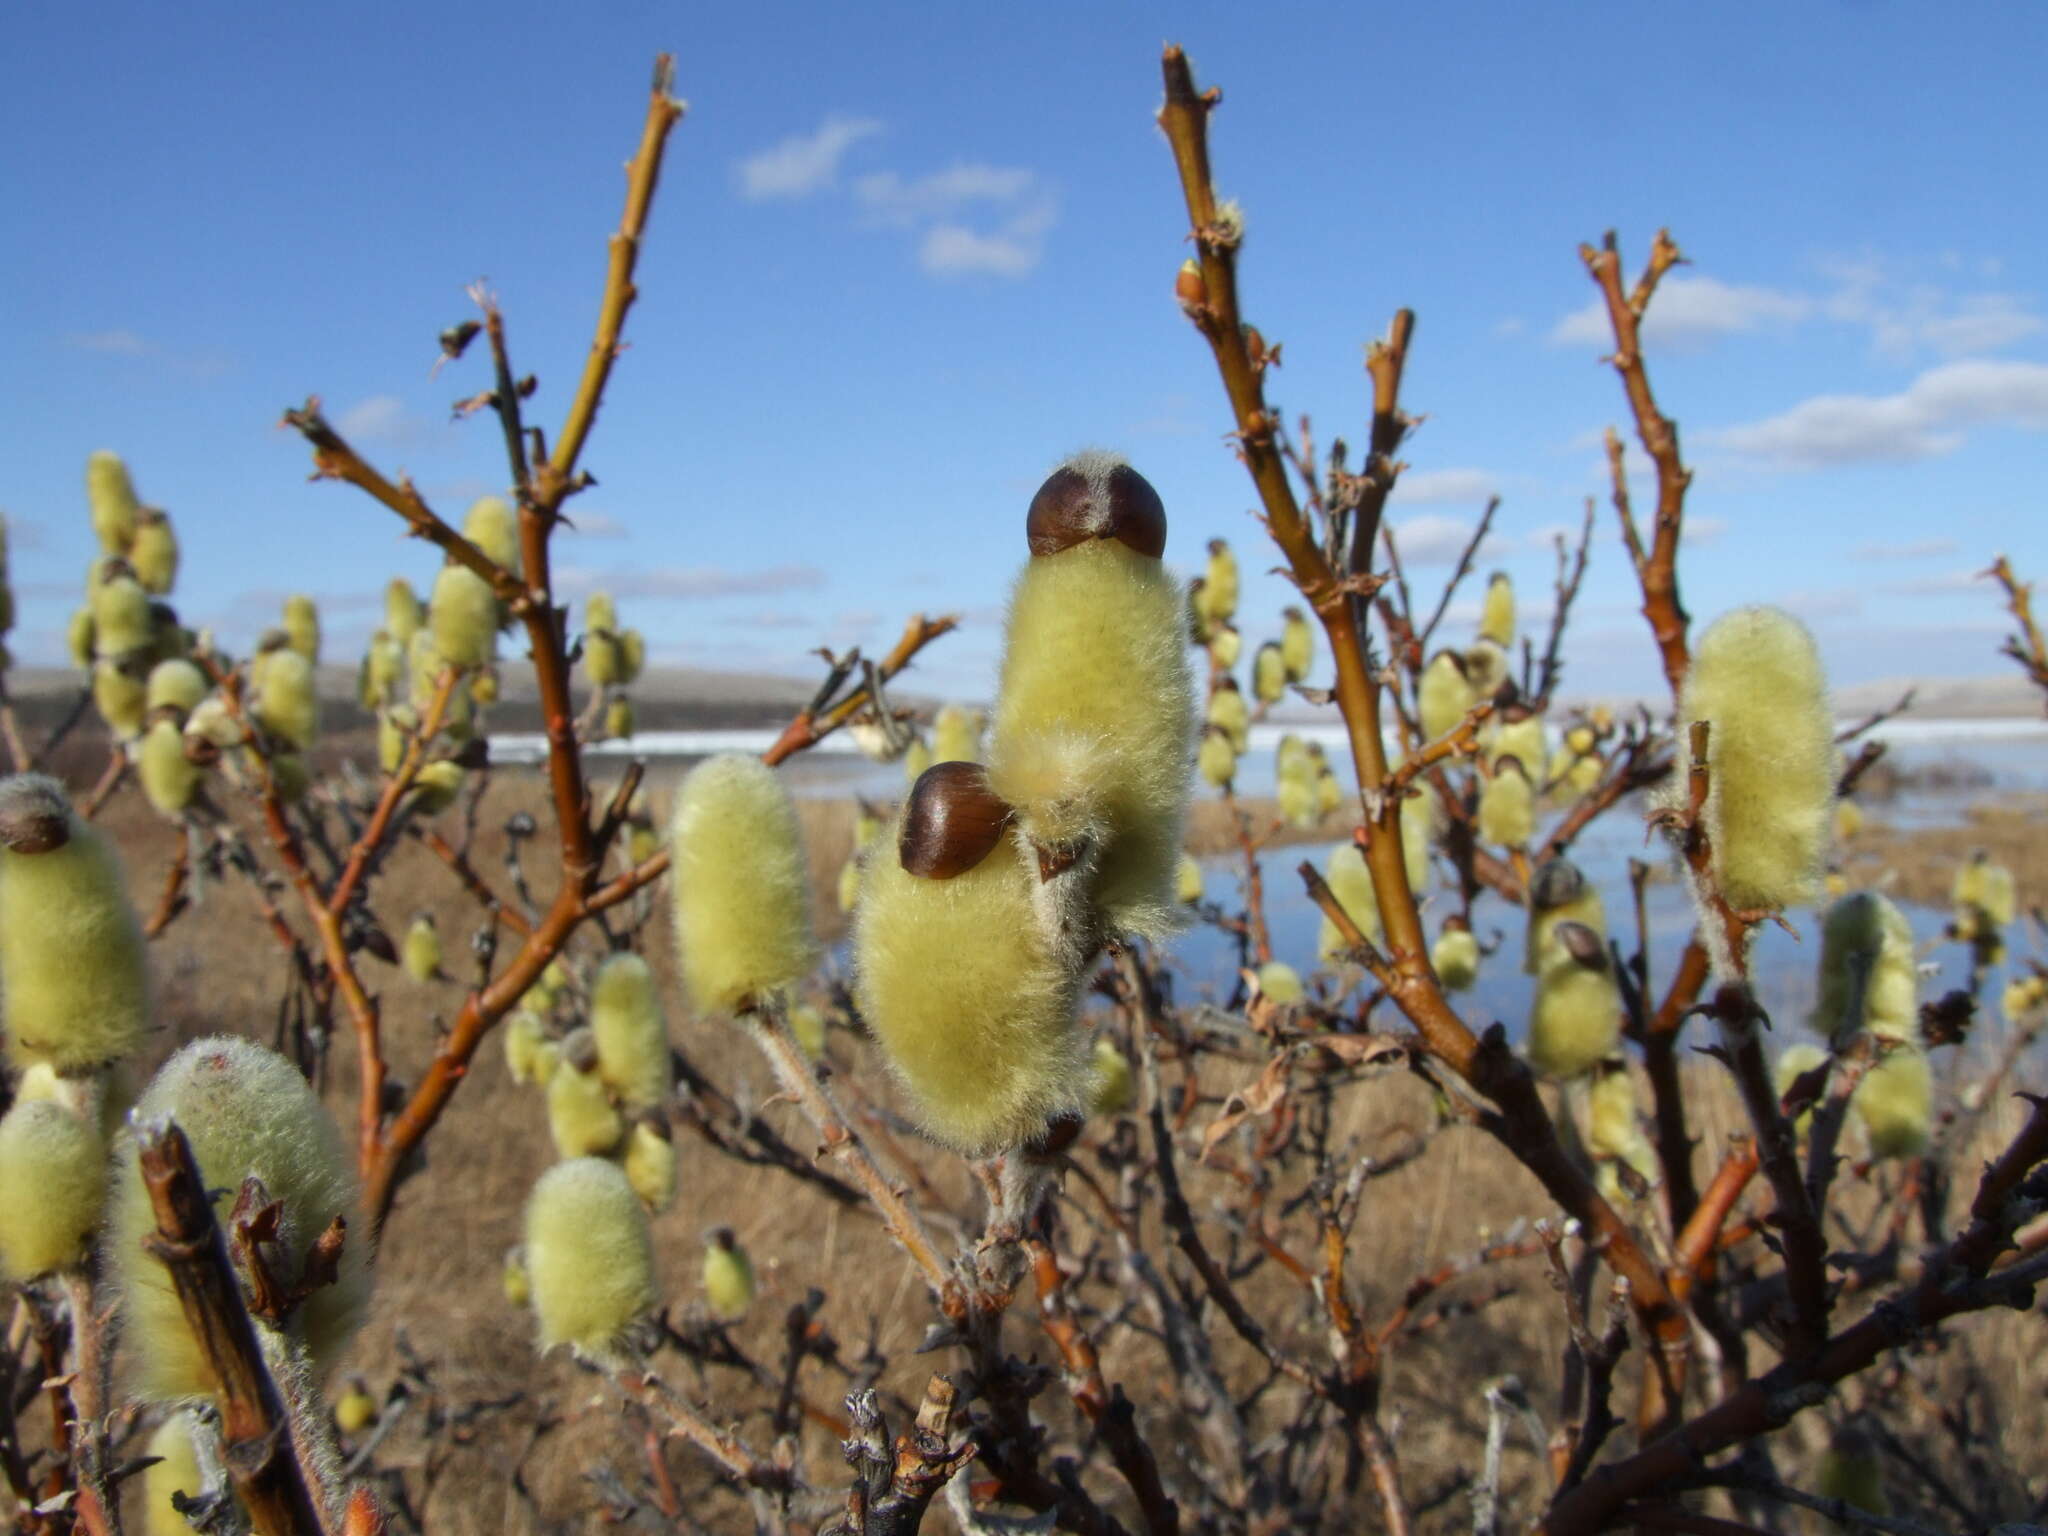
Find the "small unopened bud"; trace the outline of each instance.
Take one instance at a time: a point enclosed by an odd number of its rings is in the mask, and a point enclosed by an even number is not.
[[[1184,309],[1192,311],[1206,308],[1208,301],[1206,283],[1199,264],[1191,258],[1181,264],[1175,278],[1175,297]]]
[[[934,765],[917,780],[907,802],[898,838],[898,860],[907,872],[925,879],[951,879],[980,863],[1009,829],[1015,812],[990,789],[986,772],[977,764],[956,761]]]
[[[355,1436],[370,1425],[377,1418],[377,1404],[359,1377],[352,1377],[343,1391],[335,1400],[334,1415],[336,1426],[344,1435]]]
[[[414,918],[404,937],[401,948],[403,970],[415,981],[426,982],[440,977],[443,960],[443,948],[434,917],[429,913],[421,913]]]
[[[1143,556],[1157,560],[1164,552],[1167,516],[1159,496],[1147,480],[1122,459],[1099,451],[1077,455],[1052,473],[1037,491],[1027,513],[1027,539],[1032,556],[1047,557],[1093,539],[1114,539]]]
[[[756,1290],[754,1271],[749,1257],[729,1228],[720,1228],[713,1232],[707,1244],[703,1268],[703,1283],[706,1300],[715,1315],[726,1322],[739,1321],[751,1306]]]

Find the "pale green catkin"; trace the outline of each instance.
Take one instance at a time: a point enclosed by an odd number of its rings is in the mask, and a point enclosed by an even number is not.
[[[518,575],[521,571],[516,514],[508,503],[499,497],[485,496],[472,503],[463,522],[463,534],[494,563],[511,574]]]
[[[110,555],[123,555],[133,540],[139,511],[139,502],[127,469],[120,456],[100,449],[89,456],[86,473],[87,491],[93,529],[103,551]]]
[[[63,1105],[52,1101],[17,1101],[0,1121],[0,1277],[22,1281],[81,1262],[103,1207],[106,1181],[106,1149],[96,1124]]]
[[[810,970],[816,952],[810,924],[810,903],[800,825],[788,792],[771,768],[745,754],[728,754],[706,760],[685,777],[677,792],[671,829],[673,912],[683,977],[694,1008],[701,1013],[734,1013],[755,995],[788,985]]]
[[[1683,693],[1678,735],[1684,745],[1695,722],[1710,722],[1708,759],[1709,787],[1704,813],[1720,894],[1737,910],[1778,910],[1811,900],[1818,887],[1835,797],[1833,719],[1818,650],[1803,624],[1780,609],[1759,606],[1735,609],[1712,624],[1696,643]],[[1669,795],[1685,794],[1685,774],[1673,774]]]
[[[497,598],[489,583],[465,566],[446,564],[436,577],[428,609],[428,625],[436,652],[444,664],[466,667],[482,666],[494,653],[498,619]]]
[[[321,629],[317,606],[312,598],[304,594],[292,594],[285,599],[282,612],[283,627],[291,648],[311,664],[318,664],[321,642]]]
[[[185,1132],[218,1215],[225,1218],[246,1176],[254,1174],[283,1209],[279,1240],[287,1253],[302,1254],[338,1215],[348,1223],[337,1280],[314,1290],[289,1323],[320,1372],[330,1368],[363,1320],[371,1284],[369,1230],[360,1217],[353,1159],[339,1131],[297,1068],[283,1057],[243,1038],[212,1037],[191,1041],[168,1059],[134,1106],[136,1124],[173,1121]],[[124,1137],[117,1148],[106,1256],[118,1281],[136,1394],[151,1401],[212,1396],[214,1381],[163,1264],[144,1247],[156,1223],[133,1143]]]
[[[17,1067],[43,1060],[64,1073],[86,1073],[134,1052],[142,1043],[149,1019],[150,1001],[144,938],[115,855],[105,837],[72,810],[61,785],[41,775],[20,775],[0,781],[0,824],[34,821],[51,828],[45,841],[63,840],[39,853],[0,847],[0,987],[4,987],[7,1053]]]
[[[578,1157],[554,1165],[537,1180],[526,1205],[524,1262],[542,1351],[565,1345],[601,1363],[619,1359],[631,1324],[656,1304],[653,1244],[646,1211],[621,1167],[598,1157]]]
[[[1817,1003],[1809,1023],[1822,1037],[1844,1044],[1862,1029],[1892,1041],[1918,1037],[1918,973],[1910,924],[1894,904],[1874,892],[1856,892],[1835,902],[1823,920]]]
[[[591,987],[590,1024],[598,1054],[599,1074],[629,1110],[651,1109],[667,1101],[672,1086],[670,1048],[653,975],[644,958],[627,952],[611,955],[596,971]]]

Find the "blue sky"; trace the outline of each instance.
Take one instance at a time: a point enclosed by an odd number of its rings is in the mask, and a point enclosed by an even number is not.
[[[1168,557],[1193,567],[1208,536],[1230,536],[1247,563],[1246,637],[1261,639],[1289,594],[1267,568],[1212,364],[1170,297],[1186,220],[1155,111],[1161,41],[1179,40],[1226,99],[1211,132],[1220,189],[1246,208],[1246,312],[1286,353],[1271,398],[1330,436],[1363,437],[1362,347],[1402,304],[1420,315],[1405,400],[1425,415],[1395,512],[1418,583],[1437,578],[1490,490],[1505,497],[1493,551],[1540,612],[1551,566],[1547,534],[1603,496],[1570,686],[1653,692],[1657,678],[1605,499],[1597,433],[1622,414],[1575,246],[1616,227],[1632,271],[1661,223],[1695,261],[1668,283],[1649,330],[1654,379],[1697,468],[1683,581],[1696,617],[1755,599],[1786,604],[1813,624],[1837,679],[1997,673],[2001,615],[1980,571],[1999,550],[2048,576],[2040,481],[2048,446],[2048,206],[2039,195],[2048,9],[1983,5],[1964,28],[1930,7],[1893,4],[1532,7],[706,6],[479,6],[35,7],[16,16],[0,78],[0,294],[0,503],[12,527],[20,657],[53,660],[89,553],[81,468],[95,447],[125,454],[144,497],[171,509],[187,551],[178,607],[244,645],[293,588],[320,596],[337,653],[359,646],[393,570],[427,581],[434,558],[348,489],[306,484],[304,449],[274,422],[308,393],[385,468],[406,468],[451,517],[504,476],[493,426],[449,424],[448,403],[484,383],[481,355],[433,377],[434,333],[470,313],[465,285],[485,278],[505,303],[517,365],[539,374],[538,420],[558,421],[587,342],[653,53],[673,50],[689,112],[673,140],[623,359],[586,461],[599,477],[559,555],[565,592],[610,585],[660,661],[798,671],[816,644],[885,646],[910,610],[960,610],[968,622],[924,667],[927,688],[984,693],[1029,491],[1058,457],[1088,443],[1121,448],[1161,488],[1173,523]]]

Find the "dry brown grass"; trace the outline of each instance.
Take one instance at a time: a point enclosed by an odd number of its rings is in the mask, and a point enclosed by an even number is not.
[[[511,1083],[497,1050],[488,1047],[429,1143],[424,1170],[404,1185],[382,1246],[375,1314],[348,1363],[381,1396],[409,1356],[429,1363],[442,1408],[500,1404],[428,1437],[426,1404],[416,1405],[378,1449],[378,1465],[403,1473],[425,1528],[437,1533],[532,1532],[595,1528],[593,1468],[641,1486],[643,1448],[600,1380],[560,1357],[535,1362],[526,1319],[500,1296],[501,1256],[517,1241],[524,1193],[552,1158],[539,1097]],[[756,1358],[778,1367],[783,1313],[814,1284],[828,1293],[822,1317],[849,1363],[874,1350],[886,1394],[909,1399],[950,1356],[912,1353],[932,1316],[911,1268],[863,1211],[843,1211],[778,1172],[738,1166],[686,1137],[681,1197],[655,1224],[671,1312],[692,1313],[704,1231],[728,1223],[757,1260],[761,1299],[732,1336]],[[1513,1373],[1547,1420],[1554,1420],[1565,1332],[1541,1258],[1522,1258],[1476,1272],[1444,1293],[1468,1301],[1504,1292],[1481,1310],[1403,1342],[1389,1360],[1385,1391],[1410,1496],[1426,1508],[1422,1529],[1464,1528],[1469,1518],[1460,1495],[1485,1431],[1484,1383]],[[1940,1344],[1903,1352],[1884,1374],[1918,1450],[1951,1477],[1974,1487],[2002,1478],[2018,1497],[2048,1441],[2038,1319],[2000,1315],[1966,1322]],[[1439,1133],[1428,1156],[1371,1185],[1349,1263],[1369,1316],[1385,1316],[1411,1280],[1548,1209],[1534,1181],[1482,1132],[1456,1127]],[[155,945],[164,1032],[155,1055],[207,1031],[272,1037],[287,965],[253,920],[251,892],[232,882],[213,889]],[[1124,1328],[1104,1348],[1105,1374],[1123,1382],[1171,1470],[1201,1476],[1200,1428],[1186,1421],[1157,1347]],[[775,1102],[766,1066],[732,1028],[675,1010],[671,1031],[700,1068],[802,1148],[810,1135],[790,1106]],[[1347,1090],[1335,1118],[1336,1142],[1357,1154],[1388,1150],[1435,1125],[1436,1106],[1417,1081],[1396,1075]],[[372,897],[395,927],[417,909],[436,912],[454,965],[477,914],[432,854],[412,843],[397,852]],[[396,1077],[415,1075],[461,993],[455,981],[422,985],[372,963]],[[1306,1289],[1269,1262],[1248,1273],[1243,1294],[1289,1349],[1316,1360],[1328,1350],[1321,1313]],[[138,905],[153,905],[171,836],[129,792],[103,818],[123,848]],[[840,931],[832,882],[853,841],[851,806],[804,802],[822,933]],[[726,1372],[696,1378],[671,1355],[665,1368],[677,1386],[713,1402],[759,1446],[768,1443],[767,1393]],[[1988,809],[1951,836],[1898,838],[1875,828],[1859,852],[1917,847],[1932,881],[1950,850],[2040,830]],[[694,1516],[713,1531],[746,1528],[746,1509],[684,1448],[668,1458]],[[1689,1076],[1695,1124],[1708,1153],[1737,1128],[1740,1112],[1718,1068],[1701,1061]],[[500,825],[509,811],[538,801],[534,781],[503,774],[492,784],[477,840],[477,867],[502,886]],[[1220,1251],[1240,1252],[1216,1213],[1242,1198],[1231,1173],[1189,1168],[1189,1196]],[[1510,1520],[1533,1515],[1544,1472],[1519,1431],[1509,1437]],[[1213,1316],[1208,1327],[1229,1381],[1248,1393],[1266,1379],[1260,1359]],[[1821,1417],[1808,1414],[1779,1439],[1783,1471],[1807,1476],[1825,1437]],[[829,1049],[841,1077],[876,1086],[886,1081],[862,1041],[840,1027]],[[1037,1403],[1057,1453],[1076,1453],[1081,1431],[1056,1382]],[[812,1424],[803,1431],[802,1461],[822,1487],[840,1484],[833,1436]],[[1026,1288],[1006,1324],[1013,1352],[1050,1361]],[[2014,1128],[2015,1113],[1999,1106],[1955,1166],[1965,1172]],[[806,1401],[835,1412],[846,1382],[815,1363],[803,1375]],[[1966,1405],[1982,1464],[1972,1466],[1938,1413]],[[1069,1247],[1086,1251],[1094,1212],[1069,1181]],[[926,1149],[915,1155],[951,1193],[968,1187],[957,1158]],[[1203,1081],[1216,1096],[1251,1079],[1255,1066],[1212,1062]],[[1089,1488],[1125,1520],[1133,1515],[1114,1477],[1090,1472]],[[656,966],[671,981],[665,915],[653,915],[646,939]],[[1084,1289],[1092,1329],[1119,1298],[1099,1282]],[[329,1082],[351,1082],[350,1044],[335,1041]],[[1077,1155],[1113,1184],[1096,1131]],[[1309,1229],[1298,1215],[1287,1238],[1306,1255]],[[1862,1402],[1874,1387],[1851,1383],[1838,1403]],[[337,1113],[351,1112],[347,1088],[329,1094]],[[1268,1408],[1292,1400],[1286,1385],[1270,1388]],[[1902,1507],[1916,1507],[1910,1480],[1899,1477]],[[586,931],[577,953],[592,957],[599,935]],[[1859,1185],[1850,1208],[1868,1207],[1871,1191]]]

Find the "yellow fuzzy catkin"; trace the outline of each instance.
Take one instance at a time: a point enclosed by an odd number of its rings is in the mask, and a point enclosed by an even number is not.
[[[727,754],[706,760],[687,775],[677,791],[670,834],[675,927],[684,981],[694,1008],[701,1013],[734,1013],[752,996],[790,984],[808,971],[815,957],[801,828],[790,795],[773,770],[748,754]]]
[[[1856,892],[1833,903],[1823,920],[1817,1003],[1809,1023],[1824,1038],[1844,1043],[1862,1028],[1891,1041],[1918,1037],[1918,974],[1910,923],[1893,903],[1874,892]],[[1861,1012],[1850,1014],[1860,992]]]
[[[1205,714],[1205,722],[1209,726],[1224,733],[1229,739],[1233,750],[1240,755],[1249,749],[1249,710],[1243,695],[1234,680],[1227,677],[1221,680],[1209,699]]]
[[[1290,826],[1306,829],[1314,826],[1319,819],[1315,786],[1308,769],[1296,773],[1284,773],[1277,778],[1275,790],[1276,806],[1283,820]]]
[[[583,667],[586,681],[594,688],[605,688],[621,682],[624,668],[622,651],[616,635],[609,630],[586,628],[583,640]]]
[[[1759,606],[1735,609],[1712,624],[1697,641],[1682,697],[1678,738],[1684,745],[1695,722],[1711,722],[1708,757],[1709,787],[1704,814],[1719,892],[1736,910],[1777,910],[1810,900],[1818,886],[1835,796],[1833,720],[1818,650],[1803,624],[1782,610]],[[1675,772],[1667,795],[1683,796],[1686,774]]]
[[[416,981],[425,982],[440,977],[443,958],[443,948],[435,921],[431,914],[422,913],[415,917],[407,929],[401,944],[401,964],[406,974]]]
[[[188,1409],[168,1416],[147,1441],[146,1455],[157,1460],[143,1472],[144,1536],[194,1536],[195,1529],[177,1509],[170,1498],[174,1492],[193,1500],[201,1495],[203,1483],[193,1440],[200,1427],[195,1414]]]
[[[1016,808],[1025,834],[1046,842],[1062,840],[1061,825],[1074,821],[1088,825],[1097,852],[1092,895],[1110,926],[1159,940],[1178,928],[1179,915],[1172,896],[1189,791],[1188,756],[1193,735],[1194,691],[1183,640],[1180,589],[1161,563],[1112,538],[1092,538],[1057,553],[1029,558],[1011,594],[996,707],[988,745],[989,782],[998,796]],[[1079,457],[1068,466],[1092,477],[1122,463],[1105,455]],[[1069,770],[1076,761],[1089,765],[1083,776]]]
[[[540,1017],[528,1008],[522,1007],[512,1013],[505,1023],[503,1046],[507,1068],[514,1082],[524,1084],[535,1082],[535,1054],[546,1038],[545,1027]]]
[[[1239,598],[1239,574],[1237,562],[1226,541],[1219,538],[1209,541],[1202,593],[1205,615],[1215,624],[1225,623],[1235,615]]]
[[[1273,1003],[1285,1006],[1303,1001],[1306,993],[1301,977],[1293,967],[1283,962],[1273,961],[1259,967],[1256,973],[1260,994]]]
[[[1557,924],[1568,921],[1582,924],[1604,939],[1607,933],[1603,900],[1597,887],[1588,881],[1576,865],[1562,857],[1552,857],[1533,873],[1529,895],[1530,916],[1525,933],[1523,970],[1530,974],[1538,973],[1545,957],[1554,951],[1553,940]]]
[[[1176,888],[1177,899],[1185,905],[1200,902],[1204,893],[1204,883],[1200,863],[1191,855],[1183,852],[1179,861]]]
[[[1481,793],[1478,808],[1478,828],[1483,841],[1511,848],[1523,847],[1534,835],[1534,804],[1533,787],[1516,759],[1504,758],[1497,762]]]
[[[1481,638],[1503,648],[1513,646],[1516,617],[1515,598],[1511,580],[1505,571],[1497,571],[1491,574],[1482,605],[1482,614],[1478,631]]]
[[[557,1164],[539,1177],[527,1201],[524,1226],[525,1264],[543,1352],[566,1344],[580,1354],[603,1362],[617,1359],[633,1322],[656,1305],[653,1243],[645,1209],[621,1168],[597,1157],[577,1157]]]
[[[1343,909],[1370,941],[1378,942],[1382,932],[1382,922],[1370,874],[1362,852],[1354,843],[1337,845],[1331,852],[1325,865],[1325,878]],[[1350,945],[1329,916],[1322,916],[1318,940],[1318,956],[1326,965],[1346,958]]]
[[[1477,939],[1468,928],[1445,927],[1431,948],[1431,963],[1440,984],[1447,991],[1460,991],[1468,988],[1476,981],[1481,957]]]
[[[139,512],[139,502],[126,466],[119,456],[101,449],[89,455],[86,471],[86,483],[92,527],[103,551],[110,555],[122,555],[133,540]]]
[[[1090,1098],[1090,1113],[1101,1116],[1115,1116],[1130,1108],[1135,1099],[1132,1064],[1109,1036],[1097,1037],[1093,1047]]]
[[[501,1291],[507,1301],[516,1308],[527,1308],[531,1301],[531,1280],[527,1268],[523,1246],[515,1246],[506,1252],[500,1276]]]
[[[15,1103],[0,1121],[0,1277],[21,1281],[81,1262],[103,1207],[106,1179],[105,1147],[96,1125],[59,1103],[29,1100]]]
[[[443,664],[469,668],[483,665],[494,653],[498,620],[498,601],[489,583],[467,567],[448,563],[437,574],[428,605],[428,629],[435,651]]]
[[[672,1086],[670,1049],[654,977],[646,961],[637,954],[615,953],[599,966],[591,983],[590,1024],[598,1055],[600,1076],[629,1110],[647,1110],[666,1102]]]
[[[1288,607],[1283,612],[1283,625],[1280,646],[1288,682],[1305,682],[1316,657],[1314,631],[1300,608]]]
[[[1425,668],[1418,686],[1418,709],[1423,736],[1431,740],[1441,738],[1457,727],[1476,702],[1478,696],[1457,653],[1447,650],[1438,653]]]
[[[1957,913],[1959,928],[1966,928],[1965,937],[1973,936],[1978,928],[1986,924],[1994,931],[2011,924],[2016,914],[2016,891],[2010,868],[1991,862],[1985,850],[1978,850],[1956,871],[1951,888],[1951,899]]]
[[[1828,1450],[1822,1455],[1815,1471],[1816,1491],[1823,1497],[1837,1499],[1874,1515],[1889,1515],[1892,1506],[1884,1486],[1883,1465],[1876,1442],[1867,1430],[1852,1422],[1835,1432]]]
[[[312,598],[304,594],[292,594],[285,598],[282,608],[282,625],[290,648],[310,664],[317,664],[320,656],[321,630],[317,606]]]
[[[1238,755],[1228,733],[1214,728],[1204,731],[1197,755],[1197,768],[1203,780],[1218,788],[1228,787],[1234,778]]]
[[[914,734],[910,739],[902,758],[906,783],[914,786],[917,781],[932,764],[931,748],[922,734]]]
[[[249,663],[255,692],[253,712],[258,723],[268,734],[300,750],[310,750],[318,735],[319,707],[313,663],[295,647],[284,646],[261,653]]]
[[[1253,666],[1253,693],[1261,705],[1272,705],[1284,699],[1288,678],[1287,667],[1281,647],[1276,642],[1266,642],[1261,645],[1255,654]]]
[[[1207,642],[1210,657],[1214,667],[1226,671],[1235,667],[1242,653],[1242,637],[1237,629],[1227,624],[1215,626]]]
[[[845,913],[851,913],[857,904],[860,881],[860,860],[857,854],[842,864],[836,883],[836,897],[840,910]]]
[[[1087,1045],[1073,1022],[1080,977],[1044,930],[1034,899],[1040,875],[1014,837],[1003,837],[978,865],[948,880],[921,879],[900,867],[893,835],[873,853],[864,871],[854,936],[857,1003],[929,1135],[974,1157],[1027,1142],[1058,1115],[1078,1112],[1087,1100]]]
[[[615,601],[608,592],[597,590],[588,595],[585,605],[585,623],[587,631],[615,632],[619,629]]]
[[[799,1002],[788,1009],[788,1020],[791,1032],[807,1056],[815,1061],[824,1053],[827,1026],[824,1014],[818,1008]]]
[[[1803,1041],[1790,1044],[1779,1052],[1774,1066],[1773,1087],[1781,1103],[1796,1081],[1817,1067],[1828,1058],[1828,1051],[1821,1045]],[[1813,1110],[1810,1105],[1796,1117],[1794,1124],[1795,1135],[1802,1137],[1808,1134]]]
[[[179,562],[179,548],[168,515],[157,508],[139,509],[137,530],[125,554],[145,591],[159,596],[170,593],[174,585]]]
[[[94,654],[99,659],[117,662],[150,649],[155,636],[148,596],[139,582],[120,565],[113,574],[89,589],[94,633]]]
[[[159,662],[150,672],[147,680],[146,707],[152,713],[160,709],[175,709],[180,726],[209,691],[209,684],[204,672],[194,663],[181,657]]]
[[[337,1428],[345,1435],[354,1436],[370,1425],[377,1418],[377,1403],[369,1393],[360,1378],[354,1378],[336,1399],[333,1412]]]
[[[1927,1150],[1932,1122],[1932,1076],[1926,1053],[1917,1040],[1900,1040],[1863,1074],[1850,1103],[1864,1126],[1873,1159],[1912,1158]]]
[[[1586,1073],[1614,1051],[1620,1036],[1621,1007],[1618,989],[1606,954],[1595,951],[1587,962],[1573,953],[1561,921],[1552,923],[1537,952],[1537,980],[1526,1046],[1530,1066],[1546,1077],[1566,1079]]]
[[[405,670],[405,649],[388,631],[380,630],[373,635],[366,648],[358,673],[358,698],[363,708],[376,710],[393,701],[399,681]]]
[[[1403,798],[1399,814],[1399,825],[1402,842],[1404,868],[1411,892],[1419,898],[1425,893],[1429,882],[1431,847],[1439,829],[1440,811],[1436,796],[1427,783],[1417,783]]]
[[[75,815],[59,783],[37,774],[0,780],[0,827],[31,822],[47,828],[46,843],[63,834],[62,844],[37,853],[0,846],[0,987],[4,993],[7,1052],[17,1068],[42,1060],[63,1073],[87,1073],[138,1049],[148,1024],[150,1001],[143,935],[112,847],[99,831]]]
[[[498,566],[516,576],[521,572],[517,519],[512,507],[501,497],[485,496],[474,501],[466,513],[462,529],[464,536]]]
[[[1544,780],[1547,754],[1544,725],[1541,716],[1512,710],[1513,718],[1498,718],[1485,751],[1490,758],[1512,757],[1520,764],[1531,783],[1540,783]]]
[[[164,816],[176,819],[191,805],[202,777],[202,770],[185,755],[185,736],[175,718],[166,717],[157,720],[144,734],[136,763],[138,776],[146,798],[154,809]]]
[[[632,699],[622,694],[612,698],[606,708],[604,727],[605,737],[616,740],[629,740],[635,733],[636,717]]]
[[[982,749],[982,718],[979,712],[957,705],[945,705],[938,710],[933,718],[932,763],[955,761],[979,762]]]
[[[68,622],[66,633],[66,653],[74,666],[85,668],[92,665],[96,652],[96,620],[89,601],[74,612]]]
[[[1843,844],[1852,841],[1860,834],[1863,826],[1863,813],[1854,800],[1842,799],[1836,802],[1834,813],[1834,832],[1836,843]]]
[[[1635,1088],[1625,1063],[1617,1059],[1603,1063],[1589,1091],[1587,1147],[1596,1158],[1625,1164],[1647,1181],[1655,1183],[1660,1169],[1654,1149],[1642,1127]]]
[[[610,1156],[625,1138],[626,1125],[598,1073],[596,1051],[587,1029],[578,1029],[560,1043],[560,1056],[546,1083],[546,1101],[551,1136],[559,1157]]]
[[[92,696],[98,712],[113,734],[124,741],[131,741],[140,735],[146,719],[146,684],[112,661],[101,660],[94,665]]]
[[[1474,692],[1475,700],[1494,700],[1511,680],[1511,660],[1505,648],[1482,637],[1462,654],[1466,673]]]
[[[279,1239],[286,1253],[303,1253],[338,1215],[345,1220],[347,1234],[335,1282],[316,1288],[292,1317],[289,1330],[305,1344],[316,1372],[330,1367],[358,1328],[367,1306],[370,1278],[369,1227],[360,1220],[354,1162],[337,1128],[297,1068],[283,1057],[243,1038],[209,1037],[190,1042],[169,1058],[136,1103],[132,1118],[141,1125],[168,1119],[183,1128],[218,1213],[224,1220],[246,1176],[255,1174],[282,1209]],[[125,1338],[132,1351],[136,1395],[156,1401],[213,1394],[212,1372],[190,1331],[167,1269],[144,1245],[156,1223],[134,1148],[124,1140],[116,1154],[106,1253],[121,1282]]]
[[[653,1213],[664,1211],[673,1203],[677,1187],[678,1156],[669,1126],[657,1116],[649,1115],[636,1121],[629,1133],[621,1162],[629,1183],[644,1205]]]
[[[414,636],[422,629],[424,613],[419,597],[408,581],[401,577],[393,577],[387,584],[384,603],[384,630],[402,650],[410,645]]]
[[[728,1228],[713,1233],[706,1249],[702,1277],[706,1300],[715,1316],[729,1322],[740,1320],[750,1307],[755,1294],[755,1278],[750,1259]]]

